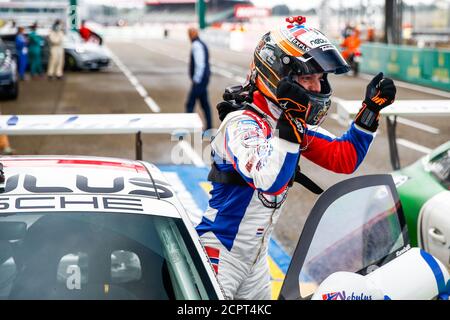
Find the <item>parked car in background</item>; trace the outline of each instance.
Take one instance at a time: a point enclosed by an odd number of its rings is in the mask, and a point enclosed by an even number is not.
[[[65,70],[99,70],[108,66],[110,63],[111,58],[107,50],[97,42],[84,42],[77,31],[68,31],[66,34],[64,43],[65,59]],[[47,40],[48,30],[39,29],[38,32],[43,38],[42,45],[42,63],[45,69],[46,68],[49,60],[49,45]],[[6,46],[11,52],[12,55],[17,59],[15,43],[16,34],[1,34],[0,37],[4,42]]]
[[[11,50],[8,49],[4,43],[0,39],[0,98],[5,99],[17,99],[19,91],[18,80],[18,76],[17,65],[16,61],[12,55]]]
[[[418,245],[438,258],[450,269],[450,140],[431,152],[430,154],[423,157],[413,164],[405,168],[392,173],[395,181],[406,219],[411,238],[412,245]]]
[[[85,42],[81,37],[78,32],[71,31],[66,34],[64,46],[65,54],[65,64],[68,69],[75,70],[79,69],[84,70],[98,70],[107,67],[110,62],[110,56],[107,50],[101,45],[95,42]]]

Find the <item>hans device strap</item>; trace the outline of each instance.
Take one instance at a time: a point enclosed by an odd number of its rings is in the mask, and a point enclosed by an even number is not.
[[[313,193],[319,195],[323,193],[323,189],[319,186],[313,181],[299,170],[299,168],[298,167],[295,176],[294,181],[300,184]]]
[[[242,186],[248,186],[247,182],[246,182],[238,172],[234,170],[227,172],[218,170],[216,163],[213,162],[210,171],[208,175],[208,181],[225,184],[230,184]],[[292,186],[294,182],[299,183],[307,189],[315,194],[319,194],[323,193],[323,189],[320,187],[313,181],[301,172],[298,166],[295,175],[290,181],[288,185]]]
[[[208,181],[225,184],[230,184],[244,186],[248,186],[247,182],[246,182],[238,172],[234,170],[229,172],[221,171],[218,169],[216,163],[213,162],[211,168],[211,169],[208,175]]]

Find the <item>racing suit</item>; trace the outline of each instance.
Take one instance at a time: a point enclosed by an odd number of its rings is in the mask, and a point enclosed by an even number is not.
[[[359,128],[353,123],[342,137],[336,138],[322,128],[315,130],[306,128],[302,145],[279,138],[275,133],[277,121],[281,114],[281,109],[257,91],[254,95],[252,106],[257,112],[249,110],[231,112],[224,119],[215,138],[211,143],[213,160],[219,171],[237,171],[249,185],[222,184],[214,182],[208,207],[196,229],[209,257],[227,297],[231,299],[271,299],[270,278],[267,257],[269,238],[278,219],[289,189],[289,183],[295,172],[301,154],[318,165],[338,173],[352,173],[359,166],[366,154],[375,134]]]

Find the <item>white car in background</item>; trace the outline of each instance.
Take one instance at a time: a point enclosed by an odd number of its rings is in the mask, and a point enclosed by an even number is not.
[[[79,69],[84,70],[98,70],[106,67],[110,64],[111,58],[105,47],[95,42],[85,42],[81,37],[79,33],[75,31],[68,31],[65,37],[64,45],[65,55],[65,64],[68,69],[75,70]]]
[[[111,61],[111,57],[108,50],[97,42],[85,42],[81,37],[79,33],[75,31],[67,31],[64,41],[65,63],[65,68],[71,70],[99,70],[108,67]],[[41,44],[42,52],[42,63],[45,69],[46,68],[49,60],[49,51],[50,51],[47,37],[49,33],[49,29],[38,29],[37,31],[43,40]],[[10,51],[13,57],[17,60],[17,56],[15,42],[16,33],[1,33],[0,37]],[[29,30],[25,32],[28,34]]]
[[[150,299],[154,300],[175,299],[189,300],[206,299],[224,299],[224,295],[211,265],[190,219],[169,183],[158,168],[146,162],[109,158],[62,156],[13,156],[0,158],[3,169],[0,188],[0,299]],[[338,183],[323,193],[309,214],[280,292],[279,299],[371,300],[380,299],[447,299],[450,292],[449,274],[443,264],[421,249],[410,247],[406,224],[392,175],[373,175],[353,178]]]

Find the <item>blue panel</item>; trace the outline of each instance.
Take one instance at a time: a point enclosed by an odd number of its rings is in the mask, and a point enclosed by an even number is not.
[[[201,210],[206,211],[208,204],[208,197],[204,190],[200,186],[200,182],[207,182],[207,178],[209,171],[209,169],[205,167],[202,168],[191,165],[158,165],[159,169],[164,172],[176,172],[182,181],[186,188],[193,197],[196,203]]]
[[[164,172],[176,172],[189,192],[190,192],[199,208],[204,211],[207,209],[209,199],[204,190],[200,186],[200,182],[207,182],[207,176],[209,172],[209,168],[201,168],[190,165],[158,165],[159,169]],[[286,273],[291,260],[291,258],[275,240],[271,239],[269,243],[269,254],[275,263],[279,266],[283,273]],[[214,200],[212,205],[216,206],[219,204],[214,204]],[[253,191],[249,186],[248,189]],[[216,198],[218,202],[220,198]]]
[[[445,293],[446,289],[446,285],[444,277],[441,269],[435,258],[428,253],[421,249],[420,252],[421,255],[427,263],[431,269],[435,277],[437,284],[439,294],[440,293]]]

